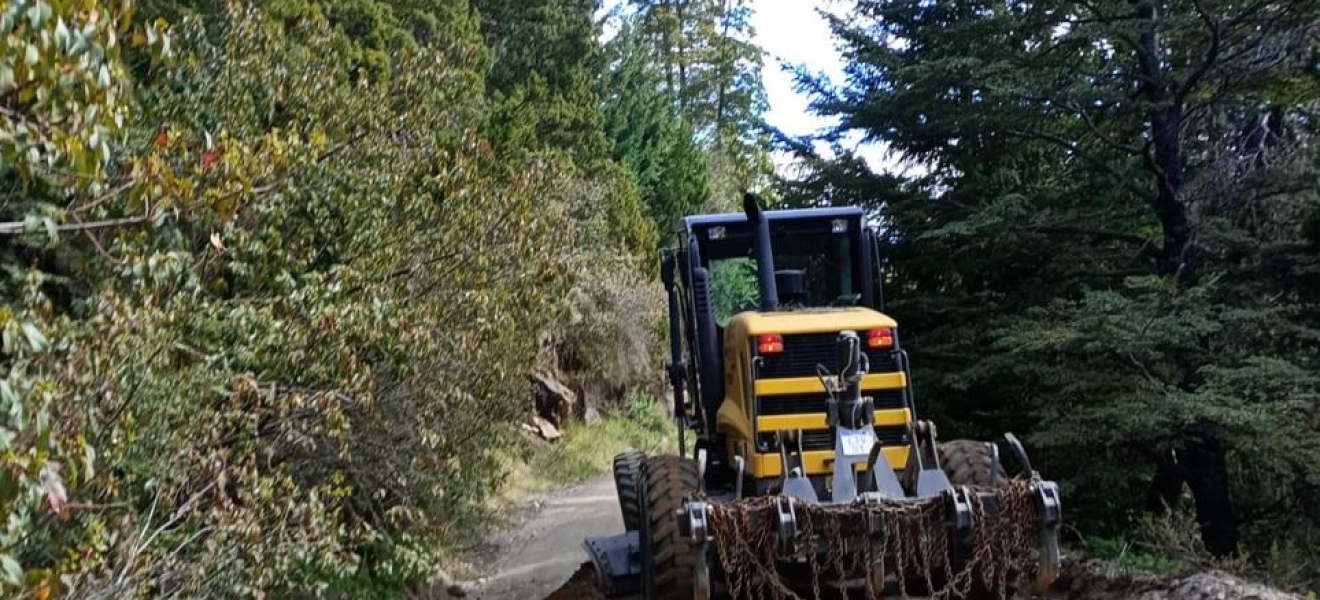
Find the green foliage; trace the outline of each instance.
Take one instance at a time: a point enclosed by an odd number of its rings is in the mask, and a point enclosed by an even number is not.
[[[604,63],[591,3],[421,0],[263,0],[250,5],[208,0],[130,2],[21,0],[0,13],[0,334],[0,509],[0,593],[78,597],[299,597],[403,590],[488,520],[528,407],[526,376],[543,339],[554,342],[560,365],[577,380],[610,382],[581,392],[614,412],[638,411],[562,448],[569,470],[595,469],[600,440],[646,446],[668,419],[657,405],[636,398],[655,383],[662,295],[649,275],[659,242],[655,224],[701,205],[706,157],[693,132],[646,82],[656,69],[636,55],[616,72]],[[604,99],[606,81],[631,82],[627,98]]]
[[[1012,3],[875,1],[833,22],[850,64],[843,87],[805,79],[820,111],[927,168],[913,178],[874,174],[847,151],[831,161],[816,154],[810,139],[793,144],[810,174],[782,188],[792,204],[863,204],[877,210],[887,232],[887,301],[904,330],[924,408],[946,435],[989,437],[1005,430],[1028,432],[1037,467],[1064,482],[1070,517],[1088,534],[1128,537],[1146,508],[1160,500],[1151,476],[1172,474],[1190,480],[1206,536],[1228,541],[1240,526],[1240,547],[1261,566],[1272,556],[1272,540],[1299,536],[1313,547],[1320,422],[1317,418],[1320,269],[1304,224],[1320,204],[1313,185],[1320,162],[1314,146],[1314,102],[1319,97],[1313,53],[1316,6],[1266,1],[1257,12],[1231,2],[1142,2],[1122,6],[1079,2]]]
[[[1107,560],[1122,568],[1164,575],[1175,574],[1183,569],[1184,565],[1178,561],[1168,557],[1135,548],[1132,542],[1119,538],[1089,538],[1082,546],[1083,551],[1090,555]]]
[[[487,82],[495,109],[491,121],[490,136],[498,150],[506,152],[551,149],[568,154],[583,168],[598,166],[608,151],[601,123],[601,93],[597,79],[602,70],[600,48],[596,42],[597,28],[591,17],[596,4],[593,0],[474,0],[473,5],[480,14],[482,35],[493,55]]]
[[[645,200],[650,219],[666,241],[670,241],[677,220],[683,216],[699,212],[707,195],[705,155],[694,139],[694,132],[678,112],[669,95],[661,87],[660,75],[637,29],[629,27],[620,32],[605,48],[613,65],[606,82],[609,92],[603,108],[606,132],[613,141],[615,159],[631,167]]]
[[[769,156],[769,139],[761,117],[767,106],[761,77],[762,51],[752,43],[751,6],[745,1],[685,0],[678,2],[638,0],[625,4],[618,40],[614,42],[621,55],[622,72],[627,73],[629,53],[641,52],[652,60],[659,81],[644,87],[610,88],[645,98],[656,88],[663,91],[679,118],[693,131],[704,152],[704,166],[685,166],[669,176],[683,182],[700,171],[705,179],[702,211],[727,210],[744,190],[766,188],[773,168]],[[680,147],[669,165],[692,165],[695,158],[689,150]],[[629,76],[634,86],[655,75],[639,74]],[[656,213],[663,217],[670,205],[660,204]],[[686,195],[668,200],[687,201],[691,196]],[[636,126],[645,127],[650,122],[644,119]],[[697,187],[679,188],[697,193]],[[667,230],[673,223],[661,223]]]
[[[711,310],[716,322],[722,326],[735,315],[757,305],[759,298],[759,280],[755,261],[750,258],[735,258],[713,262],[710,270],[711,300]]]
[[[130,42],[147,47],[158,56],[168,51],[169,43],[160,23],[152,23],[138,30],[130,30],[130,4],[104,9],[79,3],[31,0],[8,3],[0,17],[0,92],[4,98],[3,135],[0,139],[0,168],[7,178],[15,178],[32,185],[50,184],[60,189],[77,187],[84,179],[99,176],[110,157],[110,146],[126,118],[129,106],[128,83],[120,58],[124,44]]]
[[[480,47],[422,47],[391,59],[385,80],[361,79],[339,61],[344,31],[315,15],[290,25],[248,11],[178,25],[176,63],[153,74],[140,91],[141,109],[117,117],[128,126],[109,160],[69,164],[54,150],[10,171],[8,194],[43,182],[41,168],[85,168],[86,194],[112,190],[52,216],[77,222],[131,216],[124,226],[76,239],[53,238],[43,260],[70,278],[28,272],[23,287],[6,287],[4,388],[10,456],[6,588],[44,584],[76,597],[152,594],[229,596],[315,592],[328,582],[361,578],[400,581],[427,575],[443,545],[486,517],[484,497],[500,483],[499,447],[507,445],[525,410],[522,374],[539,330],[549,327],[588,241],[559,236],[576,219],[562,206],[540,201],[561,177],[529,163],[515,170],[472,132],[483,120]],[[43,116],[51,105],[9,105]],[[655,246],[643,236],[621,248]],[[102,105],[107,96],[69,100]]]
[[[0,14],[0,178],[0,226],[6,236],[28,233],[32,236],[0,246],[5,272],[0,275],[0,340],[3,359],[0,363],[0,471],[0,506],[7,518],[0,532],[0,591],[13,591],[33,582],[49,582],[51,572],[31,569],[24,561],[22,547],[45,522],[67,514],[70,490],[97,475],[96,454],[84,415],[68,402],[69,359],[77,356],[63,330],[64,322],[43,289],[55,279],[30,267],[40,249],[58,243],[61,211],[55,203],[66,197],[93,197],[106,191],[104,176],[111,161],[111,146],[120,134],[131,103],[125,70],[119,59],[125,42],[139,45],[157,59],[169,53],[169,42],[160,24],[131,27],[131,5],[97,8],[76,3],[37,0],[9,3]],[[74,214],[87,210],[76,202],[69,204]]]
[[[637,449],[650,453],[666,452],[672,446],[673,422],[665,407],[652,398],[636,395],[630,397],[614,411],[606,414],[598,425],[574,424],[565,429],[563,440],[545,451],[536,453],[530,461],[529,475],[535,479],[525,492],[545,492],[609,471],[615,455],[629,449]]]
[[[658,370],[657,349],[662,346],[658,334],[663,318],[663,290],[655,279],[643,275],[642,265],[655,263],[656,234],[641,212],[640,199],[625,169],[619,171],[612,187],[591,181],[567,180],[546,198],[567,207],[583,227],[576,235],[599,246],[572,265],[577,280],[566,296],[566,312],[561,323],[551,332],[559,366],[598,407],[619,404],[631,390],[650,387]],[[603,205],[616,208],[607,213],[597,212],[592,208]],[[615,194],[625,196],[623,201],[610,199]]]

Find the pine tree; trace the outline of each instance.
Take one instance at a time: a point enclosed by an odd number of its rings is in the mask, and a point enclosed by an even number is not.
[[[706,196],[704,152],[696,143],[692,129],[680,115],[663,87],[661,75],[646,46],[640,40],[636,28],[626,27],[608,44],[607,51],[612,64],[605,88],[609,90],[604,107],[606,130],[613,143],[615,159],[629,166],[635,175],[648,207],[648,212],[658,231],[667,239],[679,217],[700,211]]]
[[[771,170],[768,155],[769,143],[761,116],[767,106],[761,75],[763,62],[761,50],[752,43],[751,6],[743,0],[639,0],[631,3],[638,32],[658,59],[664,76],[664,86],[678,107],[679,113],[691,124],[703,146],[711,151],[707,173],[714,177],[732,179],[728,185],[713,181],[713,188],[734,190],[761,186]]]
[[[553,148],[571,155],[579,166],[598,164],[608,153],[600,111],[601,97],[599,74],[603,71],[602,54],[597,42],[598,28],[592,19],[595,0],[475,0],[473,4],[481,16],[482,36],[492,55],[487,81],[488,91],[496,107],[492,120],[492,138],[497,145],[510,149]]]
[[[1315,421],[1306,414],[1316,397],[1316,318],[1316,258],[1300,224],[1317,210],[1316,192],[1303,183],[1315,174],[1313,28],[1320,6],[1285,2],[928,2],[861,1],[853,14],[832,23],[850,61],[846,84],[837,94],[815,81],[817,110],[929,167],[928,174],[906,180],[867,174],[852,156],[825,162],[798,144],[814,175],[785,188],[791,194],[826,192],[833,198],[873,197],[891,236],[889,299],[908,333],[923,397],[963,430],[1030,428],[1048,467],[1069,478],[1077,514],[1099,529],[1119,522],[1143,503],[1159,509],[1185,482],[1193,493],[1207,549],[1222,556],[1236,552],[1242,522],[1255,551],[1265,532],[1281,532],[1280,521],[1240,516],[1304,511],[1317,480]]]

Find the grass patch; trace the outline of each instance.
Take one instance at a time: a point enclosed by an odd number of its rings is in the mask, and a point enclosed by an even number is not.
[[[1171,557],[1144,550],[1130,541],[1120,538],[1099,538],[1093,537],[1085,540],[1081,548],[1089,555],[1109,561],[1121,568],[1161,575],[1175,574],[1184,569],[1186,563]]]
[[[511,465],[512,476],[508,480],[503,496],[506,502],[518,502],[529,496],[558,489],[610,471],[614,455],[632,448],[650,453],[674,452],[676,443],[676,428],[666,408],[658,401],[650,397],[636,396],[629,399],[620,410],[605,414],[597,424],[571,423],[563,431],[564,436],[552,444],[537,444]]]

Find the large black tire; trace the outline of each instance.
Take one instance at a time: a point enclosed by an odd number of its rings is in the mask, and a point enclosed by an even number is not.
[[[644,453],[639,451],[628,451],[616,455],[613,462],[613,473],[625,530],[630,532],[638,530],[642,520],[642,514],[639,484],[642,468],[646,458]]]
[[[698,489],[699,479],[698,467],[694,460],[673,456],[657,456],[646,459],[642,471],[642,508],[645,521],[639,530],[641,545],[644,600],[691,600],[693,596],[693,584],[695,557],[691,544],[680,536],[676,514],[686,497]]]
[[[1001,464],[995,469],[992,453],[986,443],[972,440],[954,440],[938,444],[938,449],[941,466],[952,485],[957,486],[961,485],[987,487],[995,486],[1001,487],[1007,484],[1007,478]]]

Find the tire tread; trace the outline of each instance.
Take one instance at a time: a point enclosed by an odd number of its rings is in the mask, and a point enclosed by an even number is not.
[[[941,465],[951,484],[956,486],[963,485],[979,487],[990,487],[993,481],[1001,486],[1005,484],[1007,479],[1001,464],[992,478],[993,461],[991,452],[986,443],[972,440],[961,439],[940,443],[938,449]]]
[[[643,573],[646,600],[692,600],[695,559],[691,545],[680,536],[676,514],[687,496],[698,489],[699,481],[697,465],[692,459],[666,455],[647,458],[642,469],[642,487],[646,521],[643,536]]]

